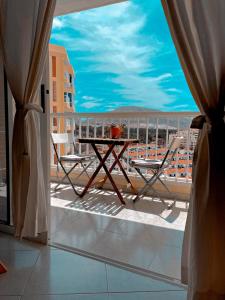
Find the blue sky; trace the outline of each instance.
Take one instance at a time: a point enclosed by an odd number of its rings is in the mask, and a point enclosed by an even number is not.
[[[163,11],[160,0],[130,0],[130,1],[54,18],[50,43],[64,46],[67,50],[70,61],[74,68],[76,74],[75,83],[76,91],[75,102],[76,112],[97,112],[110,111],[122,106],[138,106],[165,111],[196,111],[197,108],[186,82],[176,54]]]

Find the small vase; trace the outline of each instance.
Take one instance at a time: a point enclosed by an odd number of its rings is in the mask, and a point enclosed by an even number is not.
[[[117,127],[113,126],[112,128],[111,126],[111,137],[112,139],[116,139],[120,138],[122,134],[122,130],[121,127]]]

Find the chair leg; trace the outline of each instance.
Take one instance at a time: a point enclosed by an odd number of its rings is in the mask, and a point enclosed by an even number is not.
[[[67,178],[74,192],[78,197],[79,195],[79,194],[76,190],[69,176],[69,175],[72,171],[78,164],[77,162],[69,171],[68,173],[65,168],[61,162],[60,164],[65,174],[64,178],[63,176],[63,181],[66,177]],[[61,181],[57,186],[62,183],[62,179]]]
[[[58,186],[62,184],[65,179],[66,177],[67,179],[67,177],[74,169],[78,164],[77,162],[69,171],[70,172],[66,172],[65,168],[64,168],[61,163],[61,166],[64,171],[65,175],[64,176],[58,183],[55,187],[54,190],[57,190]]]
[[[166,205],[166,203],[163,198],[162,200],[159,195],[155,189],[154,190],[153,185],[155,181],[153,182],[147,182],[144,187],[140,190],[138,194],[133,201],[133,202],[137,202],[135,201],[140,200],[140,196],[144,196],[146,191],[151,188],[156,196],[158,196],[158,197],[163,204]]]
[[[167,186],[166,185],[161,179],[160,177],[162,174],[162,172],[160,171],[155,171],[157,172],[152,171],[153,173],[153,175],[148,181],[145,177],[141,172],[139,168],[135,168],[139,175],[142,177],[146,184],[144,186],[138,193],[134,200],[133,199],[134,204],[137,200],[139,200],[141,195],[144,196],[144,195],[147,190],[147,189],[151,188],[154,192],[159,198],[162,203],[167,206],[167,209],[170,209],[175,205],[176,201],[176,200],[171,204],[168,205],[167,204],[164,199],[161,198],[153,187],[154,183],[158,180],[164,187],[167,191],[167,192],[171,193]]]
[[[144,196],[145,192],[149,187],[148,183],[147,182],[144,186],[138,193],[133,201],[134,203],[138,200],[140,200],[140,197],[143,196]]]
[[[168,187],[166,185],[161,179],[160,176],[158,179],[160,182],[164,187],[167,191],[168,193],[172,194]],[[173,203],[169,204],[167,207],[167,209],[172,209],[176,203],[176,200],[174,199]]]
[[[81,163],[81,164],[83,168],[82,172],[76,177],[76,179],[80,177],[83,173],[86,173],[87,176],[90,180],[90,177],[87,171],[88,168],[93,164],[94,160],[93,159],[90,163],[85,166],[84,166],[82,162]]]
[[[59,170],[59,162],[57,162],[56,171],[57,178],[59,181],[59,174],[58,176]],[[64,180],[65,176],[64,176],[62,180],[60,180],[60,182],[55,186],[54,190],[56,191],[58,186],[62,183],[59,183]]]
[[[138,200],[140,200],[140,196],[142,195],[142,190],[145,188],[146,184],[137,194],[135,198],[134,200],[133,198],[133,203],[134,203]],[[147,184],[148,181],[147,180],[141,172],[139,168],[135,168],[135,169],[137,172],[142,178],[145,182]]]
[[[56,191],[60,184],[61,185],[63,183],[66,178],[67,178],[70,184],[73,189],[74,193],[78,196],[79,196],[79,194],[76,190],[73,183],[72,182],[69,176],[69,175],[75,168],[79,163],[75,163],[75,165],[67,172],[65,168],[61,162],[60,164],[65,174],[64,176],[58,183],[55,187],[54,190]],[[87,172],[88,167],[95,161],[93,160],[86,166],[84,166],[82,162],[80,162],[83,168],[82,172],[76,177],[76,179],[80,177],[85,172],[89,179],[90,178],[89,174]],[[58,172],[59,168],[57,164],[57,178],[58,176]]]
[[[153,191],[155,191],[152,186],[154,184],[155,180],[154,180],[156,175],[154,173],[153,176],[149,179],[151,180],[147,180],[141,172],[140,169],[136,168],[135,168],[139,175],[142,177],[146,184],[144,186],[138,193],[134,200],[133,199],[134,204],[137,200],[139,200],[141,195],[144,196],[145,192],[148,188],[152,187]]]
[[[174,200],[173,203],[169,204],[167,207],[167,209],[171,209],[175,206],[176,202],[176,200]]]

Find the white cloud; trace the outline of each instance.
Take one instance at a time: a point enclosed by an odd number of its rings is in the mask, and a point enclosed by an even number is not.
[[[94,100],[95,98],[91,96],[82,96],[82,99],[87,100]]]
[[[92,108],[101,106],[101,103],[102,99],[98,99],[92,96],[89,96],[86,95],[82,96],[82,99],[84,100],[80,105],[80,107],[87,108]]]
[[[160,76],[153,78],[152,77],[152,81],[158,81],[159,82],[167,79],[172,78],[172,74],[170,73],[164,73],[166,74],[161,74]]]
[[[155,78],[147,77],[143,77],[136,75],[125,76],[120,76],[114,79],[113,81],[123,87],[119,90],[114,91],[118,92],[123,95],[124,98],[128,100],[135,100],[139,103],[133,103],[133,105],[143,106],[150,107],[154,109],[163,109],[167,104],[172,102],[171,97],[166,93],[164,91],[160,86],[161,82],[160,80],[155,80]]]
[[[176,88],[170,88],[166,89],[166,91],[171,92],[178,93],[182,93],[182,91]]]
[[[80,103],[80,107],[87,108],[92,108],[100,106],[100,103],[96,102],[85,102],[81,104]]]
[[[80,59],[84,59],[88,62],[88,71],[111,74],[106,80],[117,84],[118,88],[114,92],[119,93],[124,99],[131,100],[138,100],[142,106],[147,105],[157,109],[162,109],[172,102],[176,99],[176,95],[170,92],[175,92],[175,88],[167,89],[163,88],[163,84],[172,78],[172,74],[168,73],[153,75],[153,61],[160,52],[162,45],[153,35],[147,35],[143,34],[143,29],[146,23],[146,17],[144,13],[139,11],[139,7],[131,2],[126,2],[101,8],[89,10],[84,12],[68,15],[55,19],[55,27],[57,30],[53,31],[52,38],[62,41],[67,49],[74,52],[74,56]],[[86,96],[82,96],[84,100],[88,100],[93,102],[84,102],[80,105],[83,107],[90,108],[101,105],[97,101],[94,102]],[[85,53],[84,58],[79,57],[79,53]],[[63,23],[64,29],[60,27]]]
[[[171,107],[171,109],[186,109],[184,108],[188,109],[189,108],[190,110],[190,105],[186,104],[179,104],[181,105],[176,105]]]
[[[59,17],[55,17],[53,20],[53,22],[52,26],[53,30],[56,29],[61,29],[64,25],[63,19]]]

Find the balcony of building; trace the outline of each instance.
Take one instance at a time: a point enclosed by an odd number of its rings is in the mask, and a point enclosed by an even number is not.
[[[124,137],[138,139],[139,143],[130,146],[125,154],[123,164],[130,179],[137,189],[143,187],[143,179],[130,167],[129,160],[133,158],[139,158],[162,159],[172,138],[176,135],[183,136],[184,140],[169,169],[163,178],[171,193],[166,192],[159,182],[154,187],[157,192],[157,197],[151,189],[144,198],[134,204],[133,202],[134,196],[118,168],[113,171],[113,177],[124,197],[126,205],[121,204],[110,183],[107,181],[103,189],[98,189],[96,183],[83,198],[77,197],[68,183],[61,185],[59,189],[55,190],[55,186],[63,175],[62,169],[57,174],[56,161],[53,148],[51,146],[51,243],[64,248],[111,262],[121,264],[127,268],[133,268],[142,272],[162,277],[166,280],[179,281],[180,277],[180,271],[181,249],[188,208],[191,184],[192,161],[193,151],[198,134],[196,130],[190,129],[190,123],[196,113],[168,113],[146,111],[142,112],[81,114],[77,113],[51,114],[50,127],[52,132],[67,132],[74,133],[75,139],[81,137],[108,137],[111,123],[124,124]],[[83,174],[79,179],[75,178],[80,171],[79,168],[71,174],[71,178],[78,191],[81,191],[87,182],[87,177]],[[91,146],[77,143],[75,151],[80,154],[93,154]],[[58,149],[60,154],[74,153],[73,147],[67,145]],[[163,199],[169,204],[176,200],[174,207],[168,210],[161,200]],[[89,174],[92,174],[97,165],[97,162],[88,169]],[[108,158],[108,164],[112,163],[113,157]],[[103,177],[105,173],[100,173],[97,180]]]

